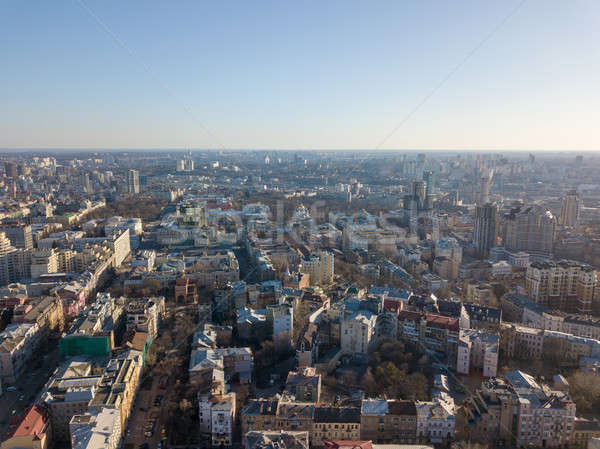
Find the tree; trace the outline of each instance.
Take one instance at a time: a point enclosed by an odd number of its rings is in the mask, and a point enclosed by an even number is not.
[[[588,373],[581,371],[576,371],[574,374],[568,377],[569,387],[569,391],[574,402],[578,413],[592,413],[596,415],[600,412],[600,375],[593,373]]]
[[[493,286],[493,291],[496,298],[499,299],[503,297],[504,295],[508,290],[506,286],[504,284],[500,283],[494,283]]]

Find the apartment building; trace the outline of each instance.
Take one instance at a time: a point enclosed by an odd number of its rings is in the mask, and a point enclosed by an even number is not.
[[[325,285],[333,283],[334,275],[334,253],[327,251],[321,251],[301,260],[301,271],[304,273],[309,274],[311,284],[316,285]]]
[[[428,313],[401,310],[398,315],[398,338],[411,342],[425,350],[434,352],[441,356],[445,356],[452,367],[456,364],[458,351],[458,341],[460,329],[459,323],[459,319]]]
[[[343,353],[358,358],[366,358],[371,345],[375,338],[375,334],[377,319],[377,314],[367,310],[359,310],[351,315],[341,319],[341,349]]]
[[[571,443],[575,424],[575,405],[568,393],[552,389],[545,385],[538,383],[532,376],[520,371],[510,371],[503,379],[493,378],[485,381],[476,393],[464,401],[463,406],[469,425],[469,437],[475,441],[509,445],[520,447],[565,447]]]
[[[213,447],[228,447],[232,445],[233,439],[233,433],[236,417],[236,394],[232,392],[225,394],[216,394],[202,395],[198,395],[200,431],[204,434],[210,436]]]
[[[278,400],[274,399],[251,399],[242,409],[240,415],[240,420],[242,432],[242,435],[246,435],[248,432],[255,431],[263,431],[268,430],[275,431],[279,429],[276,417],[277,416]]]
[[[64,329],[65,321],[63,305],[60,299],[54,296],[46,296],[44,297],[29,301],[22,310],[20,306],[16,306],[13,313],[13,323],[36,323],[40,330],[42,338],[46,337],[52,332],[61,333]]]
[[[283,348],[288,347],[292,344],[293,328],[294,324],[293,307],[287,304],[278,304],[276,305],[268,305],[266,310],[267,314],[267,319],[272,325],[274,345],[278,348]]]
[[[47,410],[43,407],[39,405],[35,405],[25,410],[19,417],[11,419],[8,430],[4,440],[0,444],[0,449],[49,449],[52,445],[52,431],[49,416]]]
[[[306,367],[298,370],[299,371],[289,371],[286,381],[285,390],[291,395],[295,397],[295,400],[303,402],[313,402],[317,403],[320,401],[321,389],[321,375],[316,373],[316,369],[313,367]]]
[[[133,331],[135,330],[148,333],[153,341],[158,335],[158,331],[160,326],[161,320],[165,310],[165,297],[150,297],[152,298],[131,299],[126,305],[125,310],[127,331]]]
[[[360,431],[362,440],[369,440],[381,444],[412,444],[416,441],[417,431],[417,410],[414,401],[375,399],[367,399],[362,401],[361,410],[361,420]]]
[[[42,274],[57,273],[59,268],[57,251],[53,248],[47,249],[36,249],[31,251],[31,261],[30,268],[31,278],[35,280],[39,279]]]
[[[596,272],[588,265],[573,261],[562,260],[557,262],[551,261],[531,263],[527,269],[525,280],[525,288],[528,296],[540,305],[572,313],[592,313],[594,296],[598,281]]]
[[[190,356],[189,369],[190,381],[198,381],[203,383],[202,379],[212,378],[212,371],[216,369],[223,370],[228,380],[235,377],[242,383],[248,383],[251,381],[253,366],[253,354],[251,348],[247,347],[239,347],[237,348],[203,348],[193,349]]]
[[[416,401],[415,405],[417,414],[417,441],[421,443],[442,443],[454,440],[456,423],[456,408],[453,398],[445,392],[435,392],[431,401]]]
[[[126,354],[121,358],[109,360],[106,365],[95,366],[90,362],[71,360],[59,368],[48,382],[41,398],[50,414],[53,432],[57,441],[66,442],[71,440],[70,425],[73,416],[97,412],[104,408],[119,410],[120,429],[125,428],[130,415],[132,406],[139,384],[142,366],[141,356],[133,354]]]
[[[543,330],[505,323],[501,325],[501,336],[500,341],[504,356],[510,359],[515,358],[525,360],[540,360],[543,354],[544,332]]]
[[[29,362],[38,348],[40,341],[40,329],[37,323],[14,323],[8,325],[5,330],[0,333],[0,380],[4,383],[12,384],[17,382],[19,378],[25,371]]]
[[[474,329],[460,330],[459,342],[458,344],[456,369],[458,373],[467,374],[473,369],[481,370],[483,377],[495,377],[497,372],[498,363],[499,341],[499,335],[487,333]]]
[[[91,410],[81,415],[74,415],[69,423],[69,429],[72,449],[117,449],[120,445],[122,433],[120,413],[118,409],[103,407],[97,409]]]
[[[334,407],[316,406],[315,411],[313,429],[312,433],[311,446],[316,447],[320,447],[324,446],[326,441],[339,440],[347,440],[356,441],[360,439],[361,409],[358,407]]]
[[[68,331],[58,342],[62,357],[82,355],[97,356],[108,356],[115,347],[114,338],[115,329],[122,323],[124,312],[122,301],[112,297],[108,294],[97,295],[96,301],[86,308],[84,312],[77,318]]]
[[[265,430],[263,431],[252,431],[244,434],[242,442],[246,449],[309,449],[309,433],[304,431],[271,431]]]

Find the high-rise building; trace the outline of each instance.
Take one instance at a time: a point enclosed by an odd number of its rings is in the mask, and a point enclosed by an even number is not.
[[[17,250],[12,246],[10,241],[4,232],[0,232],[0,285],[6,285],[16,279],[15,278],[14,256]]]
[[[139,192],[139,171],[131,169],[128,172],[127,180],[128,192],[130,194],[138,194]]]
[[[495,203],[487,203],[484,205],[480,205],[476,207],[475,215],[474,234],[473,242],[475,244],[477,256],[484,259],[489,253],[489,249],[496,246],[497,232],[497,207]]]
[[[429,170],[424,172],[423,177],[424,182],[425,180],[426,186],[426,193],[429,197],[429,195],[433,195],[434,187],[434,176],[433,171]]]
[[[558,221],[558,225],[570,227],[577,228],[579,224],[579,220],[581,204],[581,200],[579,195],[576,190],[569,190],[563,199],[562,203],[560,216]]]
[[[503,238],[505,247],[512,250],[543,253],[548,254],[552,253],[556,224],[556,217],[547,209],[538,205],[523,208],[512,209],[511,213],[504,217],[504,221]]]
[[[598,287],[597,275],[593,268],[588,265],[573,261],[562,260],[558,262],[534,262],[530,264],[526,272],[525,285],[527,293],[536,303],[553,309],[588,314],[592,312],[595,291]]]
[[[334,254],[327,251],[322,251],[303,260],[302,263],[302,272],[310,274],[310,280],[311,284],[315,285],[332,284],[334,277]]]
[[[15,224],[13,225],[6,225],[0,227],[0,231],[4,232],[6,236],[10,241],[12,246],[16,248],[23,249],[33,249],[33,241],[32,230],[31,225],[23,225]]]
[[[6,176],[14,179],[18,177],[18,170],[17,165],[15,162],[11,161],[6,161],[4,164],[5,168]]]

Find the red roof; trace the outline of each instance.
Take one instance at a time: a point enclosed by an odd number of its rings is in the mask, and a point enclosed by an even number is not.
[[[429,326],[441,328],[451,330],[457,332],[460,330],[459,321],[457,318],[448,317],[432,314],[426,314],[427,324]]]
[[[399,321],[408,321],[406,320],[417,322],[424,318],[427,320],[427,326],[451,330],[455,332],[459,332],[460,328],[458,319],[434,314],[409,311],[399,311]]]
[[[22,415],[12,420],[11,421],[8,434],[7,439],[15,437],[32,436],[43,436],[48,418],[47,412],[41,405],[34,405],[34,406],[25,411]]]
[[[333,441],[324,441],[324,445],[326,449],[352,449],[356,448],[367,449],[372,449],[372,441],[368,441],[340,440],[335,440]]]
[[[396,300],[386,298],[383,305],[385,310],[397,313],[400,311],[401,306],[401,302]]]

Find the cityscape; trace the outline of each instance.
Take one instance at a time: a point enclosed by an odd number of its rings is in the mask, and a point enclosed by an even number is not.
[[[175,0],[3,0],[0,11],[0,449],[600,449],[600,0],[302,0]]]
[[[551,447],[593,448],[600,436],[600,270],[600,156],[593,153],[520,153],[248,151],[109,151],[88,153],[8,153],[3,156],[1,185],[0,324],[1,430],[4,448],[172,448],[189,447],[302,448]]]

